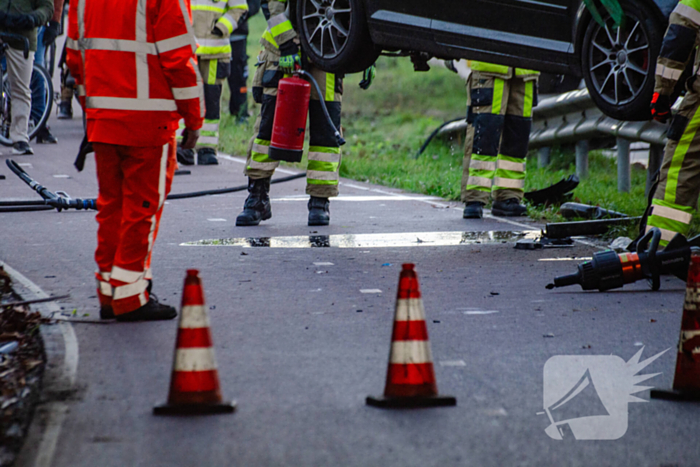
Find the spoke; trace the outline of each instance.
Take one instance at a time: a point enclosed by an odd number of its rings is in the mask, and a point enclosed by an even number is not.
[[[614,91],[615,98],[615,102],[616,104],[619,103],[618,90],[618,72],[615,72],[614,75],[614,87],[615,93]]]
[[[616,44],[620,44],[620,38],[621,26],[618,26],[616,32]]]
[[[322,29],[321,23],[319,23],[316,27],[313,32],[310,36],[308,40],[310,44],[313,41],[314,37],[319,30],[320,29]]]
[[[603,94],[605,93],[603,92],[610,78],[614,73],[611,67],[611,70],[606,77],[603,83],[600,87],[600,93]]]
[[[592,41],[592,45],[598,49],[602,52],[609,56],[612,52],[612,50],[608,49],[605,48],[594,41],[593,43]]]
[[[321,18],[324,16],[317,12],[312,14],[311,14],[304,16],[303,15],[303,20],[305,20],[313,18]]]
[[[596,70],[598,68],[605,65],[614,66],[614,62],[611,60],[606,60],[590,68],[590,71]]]
[[[626,70],[623,69],[622,73],[629,89],[630,89],[631,93],[633,97],[637,95],[637,93],[638,89],[635,89],[634,85],[633,85],[628,76]]]
[[[308,0],[316,7],[317,11],[322,7],[320,3],[316,0]]]
[[[627,50],[627,54],[629,55],[630,54],[635,53],[642,50],[647,50],[648,48],[648,44],[636,48],[634,49]]]
[[[332,26],[329,26],[328,30],[329,36],[334,52],[335,55],[337,55],[338,51],[338,47],[334,38],[334,35],[332,30],[331,29]]]
[[[323,27],[321,28],[320,47],[320,53],[322,57],[325,57],[324,52],[324,39],[325,31],[326,31],[325,27]]]
[[[334,18],[331,23],[332,26],[337,30],[339,34],[341,34],[346,37],[348,36],[348,31],[341,25],[337,22],[335,18]]]
[[[641,68],[634,64],[631,61],[627,63],[627,67],[631,70],[637,73],[641,74],[646,75],[647,72]]]
[[[630,40],[634,34],[634,33],[639,25],[639,21],[637,21],[630,32],[625,43],[625,48],[627,48]]]
[[[604,27],[605,29],[606,34],[609,40],[611,45],[615,45],[616,43],[613,39],[608,27],[607,22]]]
[[[341,13],[351,13],[351,9],[349,8],[345,9],[334,9],[334,13],[336,14]]]

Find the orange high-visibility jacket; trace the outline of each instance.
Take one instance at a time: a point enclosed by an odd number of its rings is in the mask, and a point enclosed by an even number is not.
[[[195,58],[196,44],[192,27],[189,0],[78,0],[70,2],[66,61],[77,84],[80,100],[87,113],[88,141],[131,146],[163,146],[173,135],[178,126],[178,119],[184,118],[187,129],[196,130],[202,126],[204,113],[203,89]]]

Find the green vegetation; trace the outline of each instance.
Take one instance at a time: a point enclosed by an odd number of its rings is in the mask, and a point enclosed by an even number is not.
[[[464,115],[466,102],[465,85],[459,76],[441,67],[433,67],[428,73],[415,73],[408,58],[381,57],[377,64],[377,77],[370,89],[364,92],[358,86],[362,74],[346,76],[344,82],[342,127],[347,143],[343,148],[341,176],[455,200],[459,200],[462,171],[463,142],[461,136],[453,141],[435,140],[417,160],[415,154],[429,134],[443,122]],[[604,157],[601,151],[591,151],[589,158],[589,177],[581,183],[573,194],[576,201],[627,213],[632,216],[642,215],[646,204],[644,193],[646,171],[632,167],[632,189],[630,193],[618,193],[617,188],[617,171],[615,158]],[[528,160],[528,175],[525,190],[539,189],[551,185],[574,172],[574,152],[554,148],[551,156],[552,164],[546,169],[538,169],[534,153]],[[245,155],[249,140],[253,133],[253,116],[247,124],[236,125],[227,114],[222,120],[221,143],[223,151],[237,155]],[[265,26],[262,16],[258,15],[251,20],[251,32],[248,47],[251,81],[259,47],[257,40]],[[557,205],[544,208],[529,207],[528,213],[532,218],[550,221],[561,221]],[[257,115],[259,107],[250,100],[252,114]],[[634,229],[617,233],[635,237]],[[700,232],[700,221],[694,228]],[[299,167],[306,166],[303,160]]]

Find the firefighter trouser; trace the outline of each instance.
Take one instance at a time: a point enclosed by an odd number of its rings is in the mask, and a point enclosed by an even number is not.
[[[98,267],[96,275],[99,300],[102,306],[112,306],[116,315],[133,311],[147,303],[149,296],[147,289],[151,276],[150,265],[152,248],[157,236],[164,203],[170,188],[176,165],[176,146],[174,137],[167,145],[152,147],[135,147],[94,143],[99,191],[97,203],[98,241],[95,257]]]
[[[218,147],[221,100],[223,82],[230,75],[230,61],[221,59],[208,60],[203,57],[198,57],[198,66],[203,82],[205,105],[206,109],[204,123],[200,131],[200,136],[196,144],[196,150],[199,151],[206,148],[216,151]],[[180,120],[179,124],[180,128],[177,139],[181,142],[181,133],[185,126],[184,120]]]
[[[532,108],[536,101],[537,83],[536,79],[523,80],[517,77],[502,79],[478,72],[472,72],[467,84],[468,123],[463,164],[462,191],[462,201],[487,203],[491,194],[494,200],[502,201],[513,198],[519,201],[523,198],[526,161],[531,125]]]
[[[338,195],[339,170],[341,161],[341,151],[332,128],[326,120],[319,99],[323,98],[335,127],[340,129],[342,79],[309,65],[308,72],[315,78],[324,96],[320,96],[312,86],[309,108],[309,123],[310,139],[308,157],[306,194],[317,197],[333,197]],[[255,123],[256,136],[252,138],[249,148],[245,174],[253,179],[267,178],[272,176],[280,162],[267,158],[272,135],[278,82],[284,76],[278,69],[279,55],[264,48],[258,58],[259,65],[253,80],[253,95],[256,101],[261,104],[260,114]]]
[[[231,55],[231,72],[228,78],[230,92],[229,111],[232,116],[240,118],[248,118],[247,91],[248,67],[247,63],[248,57],[246,52],[247,40],[247,36],[240,36],[237,40],[231,41],[232,54]]]
[[[660,228],[662,235],[661,245],[666,246],[676,233],[687,235],[700,192],[700,135],[698,131],[700,127],[700,80],[695,80],[693,87],[686,95],[668,130],[668,139],[660,172],[659,182],[652,199],[652,210],[647,222],[647,230],[653,227]]]

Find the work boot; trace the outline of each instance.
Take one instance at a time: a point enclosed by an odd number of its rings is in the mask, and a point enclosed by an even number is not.
[[[271,219],[271,208],[269,196],[270,182],[270,178],[256,179],[249,178],[248,185],[249,195],[244,204],[244,209],[242,213],[238,215],[236,222],[236,226],[256,226],[263,220]]]
[[[73,119],[73,114],[71,101],[61,101],[58,106],[58,119]]]
[[[308,226],[318,226],[329,225],[330,218],[329,205],[330,203],[328,198],[324,198],[311,196],[308,205],[309,214],[308,219]]]
[[[159,303],[159,302],[155,294],[150,294],[149,300],[146,304],[135,310],[124,314],[116,315],[115,317],[117,321],[124,322],[142,321],[165,320],[176,318],[177,313],[175,308],[171,306]]]
[[[58,139],[50,132],[50,128],[47,126],[45,126],[39,130],[36,135],[36,142],[39,144],[58,144]]]
[[[216,156],[216,150],[209,148],[202,148],[198,150],[197,158],[198,156],[198,165],[218,165],[218,160]]]
[[[481,219],[483,216],[483,209],[484,203],[478,202],[467,202],[464,209],[463,214],[463,219]]]
[[[520,201],[516,198],[511,198],[504,201],[494,201],[492,207],[491,211],[494,216],[509,217],[516,217],[521,216],[525,214],[527,210],[525,206],[520,204]]]
[[[178,163],[185,165],[194,165],[195,161],[195,155],[194,150],[190,149],[184,149],[178,146],[177,151],[177,159]]]

